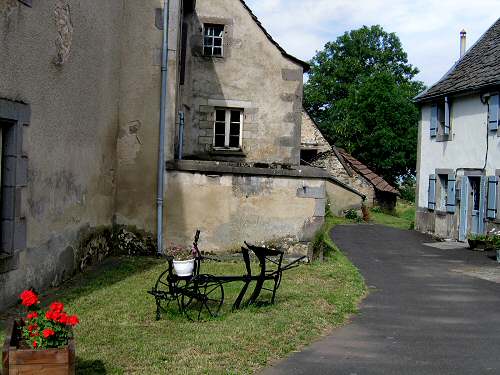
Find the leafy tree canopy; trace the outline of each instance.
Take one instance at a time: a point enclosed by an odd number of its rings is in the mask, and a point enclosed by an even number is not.
[[[304,106],[318,123],[328,139],[334,144],[347,150],[389,181],[393,183],[404,177],[415,173],[417,146],[417,128],[419,112],[411,99],[425,88],[422,83],[413,79],[419,70],[408,63],[407,56],[396,34],[385,32],[381,26],[364,27],[360,29],[348,32],[341,36],[334,42],[327,43],[323,51],[318,52],[311,62],[311,73],[304,89]]]

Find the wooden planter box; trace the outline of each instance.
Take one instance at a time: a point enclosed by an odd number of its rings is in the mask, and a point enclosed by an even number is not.
[[[11,328],[5,341],[2,354],[3,371],[2,375],[23,375],[27,374],[50,375],[75,375],[75,346],[74,341],[72,338],[67,347],[60,349],[32,350],[30,349],[18,349],[19,344],[20,334],[17,323],[12,323]]]

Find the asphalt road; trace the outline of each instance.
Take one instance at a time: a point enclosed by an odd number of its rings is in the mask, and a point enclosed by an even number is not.
[[[361,225],[337,227],[331,232],[335,242],[361,271],[371,292],[360,306],[360,313],[352,318],[352,322],[285,360],[265,370],[262,375],[330,374],[353,375],[377,374],[392,375],[500,374],[500,284],[465,275],[454,271],[458,268],[474,266],[495,266],[494,262],[481,253],[464,249],[456,250],[440,250],[421,245],[430,238],[415,232],[398,230],[381,226]]]

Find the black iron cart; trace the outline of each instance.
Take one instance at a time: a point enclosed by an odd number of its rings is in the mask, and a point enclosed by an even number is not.
[[[205,320],[218,316],[224,301],[224,284],[232,282],[243,282],[244,284],[238,296],[233,305],[233,310],[249,305],[255,304],[263,289],[272,292],[270,303],[274,304],[277,290],[279,289],[284,271],[297,267],[306,257],[302,257],[287,264],[283,264],[284,255],[282,251],[251,245],[245,242],[245,247],[242,247],[242,254],[246,269],[246,274],[241,276],[218,276],[200,273],[202,261],[210,258],[202,256],[198,246],[200,231],[196,231],[193,247],[196,253],[194,273],[187,277],[179,277],[174,273],[172,257],[167,257],[168,267],[159,277],[155,285],[149,293],[155,297],[156,305],[156,319],[160,320],[162,312],[166,312],[171,303],[175,303],[181,313],[191,320]],[[252,252],[258,260],[260,269],[258,274],[252,275],[251,254]],[[248,300],[243,302],[248,289],[252,282],[256,282],[253,292]],[[271,288],[265,286],[266,281],[270,282]]]

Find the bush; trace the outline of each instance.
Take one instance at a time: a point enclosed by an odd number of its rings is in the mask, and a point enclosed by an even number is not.
[[[128,226],[115,226],[111,227],[102,227],[92,228],[86,231],[81,237],[76,256],[79,270],[83,272],[87,268],[92,265],[97,264],[109,256],[114,255],[143,256],[151,256],[156,254],[156,244],[152,235],[144,231],[138,230],[137,228]]]
[[[416,198],[416,180],[414,176],[410,176],[405,178],[404,178],[402,182],[399,186],[398,188],[401,198],[402,199],[406,201],[411,203],[415,202]]]
[[[350,219],[348,220],[361,221],[362,219],[358,214],[357,210],[353,209],[349,209],[345,211],[344,210],[344,214],[345,218]]]

